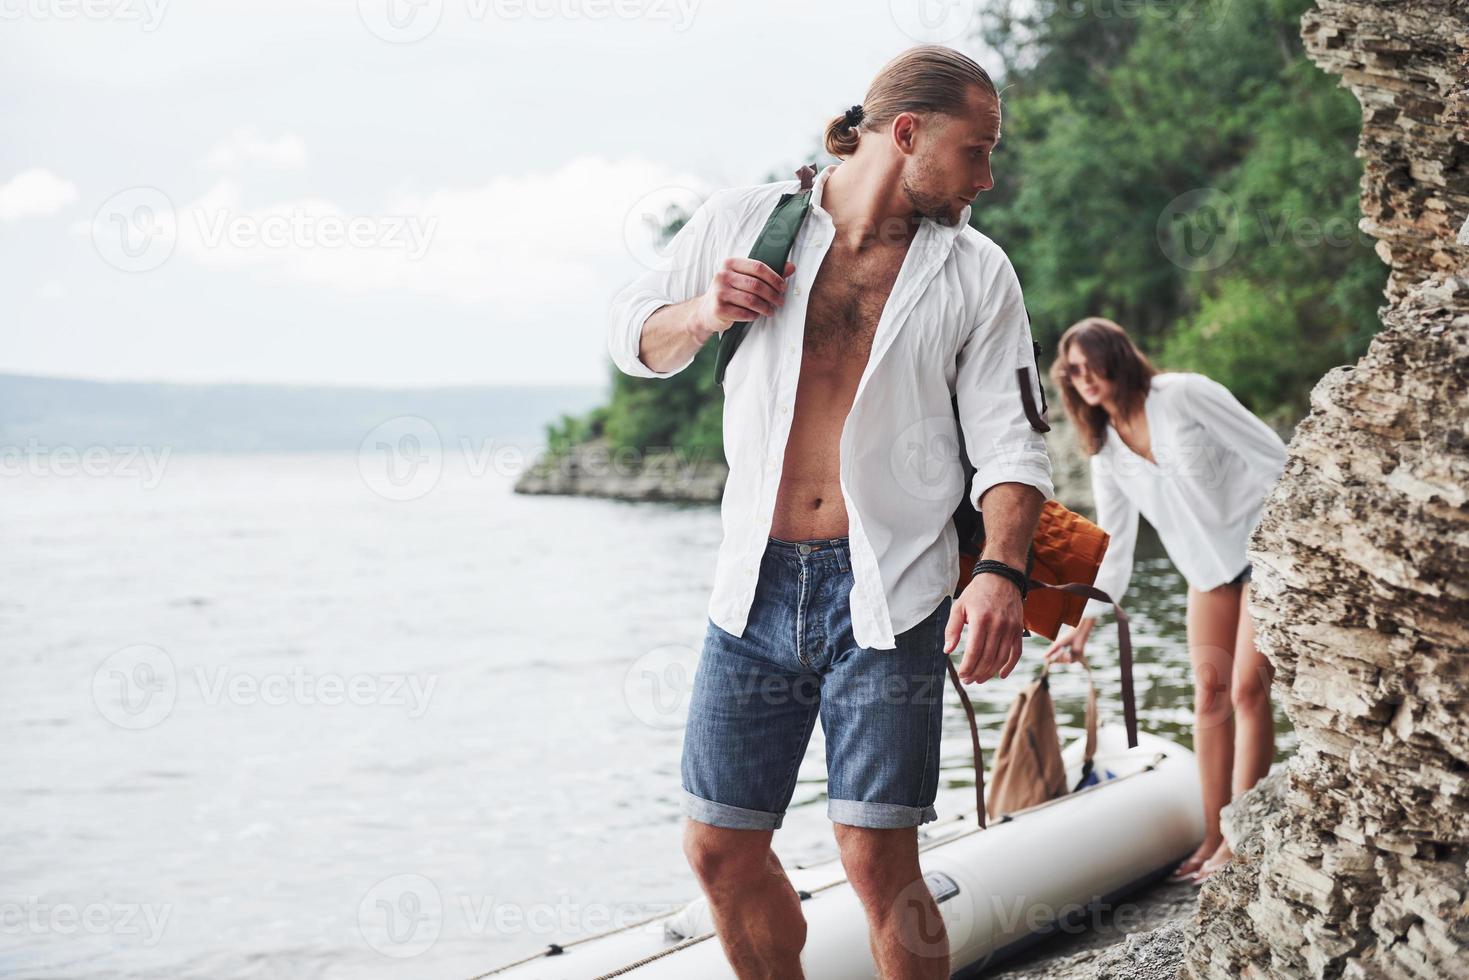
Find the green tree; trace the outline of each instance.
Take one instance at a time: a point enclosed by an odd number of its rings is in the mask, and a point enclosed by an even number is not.
[[[1360,165],[1352,156],[1361,121],[1357,102],[1305,58],[1297,30],[1309,0],[1233,0],[1179,6],[1034,2],[1021,20],[1001,6],[985,21],[985,39],[1003,55],[1005,106],[1003,154],[996,152],[996,192],[981,199],[973,221],[1009,251],[1021,276],[1038,339],[1050,349],[1068,325],[1087,315],[1104,315],[1121,323],[1166,367],[1207,372],[1267,414],[1304,412],[1311,384],[1329,367],[1359,357],[1374,330],[1385,271],[1365,237],[1355,232]],[[1176,223],[1221,220],[1216,232],[1234,246],[1226,261],[1200,264],[1177,261]],[[1259,348],[1292,356],[1236,357],[1256,329]],[[1117,10],[1132,9],[1135,15],[1121,24]]]

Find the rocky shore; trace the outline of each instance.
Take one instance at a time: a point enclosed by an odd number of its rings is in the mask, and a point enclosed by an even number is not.
[[[605,440],[599,438],[580,445],[561,455],[544,454],[520,475],[514,486],[515,493],[585,496],[637,501],[670,501],[719,504],[728,474],[728,465],[721,459],[694,458],[675,451],[639,453],[619,453],[611,449]]]

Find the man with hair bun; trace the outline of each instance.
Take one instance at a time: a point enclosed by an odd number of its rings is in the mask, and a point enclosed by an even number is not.
[[[751,324],[723,379],[725,452],[731,467],[721,507],[723,529],[707,630],[691,693],[681,766],[685,853],[705,893],[724,952],[739,977],[800,977],[806,929],[799,898],[770,844],[786,813],[818,714],[826,739],[828,810],[846,872],[867,913],[873,962],[884,978],[947,978],[951,963],[942,918],[921,876],[916,827],[935,818],[943,701],[950,653],[970,626],[959,674],[973,684],[1009,675],[1020,658],[1023,616],[1018,582],[1043,502],[1054,493],[1045,441],[1026,419],[1021,384],[1042,401],[1033,361],[1031,332],[1018,279],[1004,251],[969,223],[972,200],[993,186],[989,157],[1002,135],[1000,98],[986,71],[966,55],[941,45],[920,45],[902,53],[881,69],[863,98],[827,123],[824,146],[842,162],[823,168],[811,184],[810,208],[782,273],[746,256],[780,196],[801,189],[791,180],[716,191],[674,237],[667,267],[646,273],[621,291],[612,304],[608,343],[615,364],[628,375],[664,379],[688,367],[704,344],[737,322]],[[959,540],[951,519],[964,496],[965,473],[957,451],[960,429],[975,469],[969,500],[984,513],[986,567],[957,596]]]

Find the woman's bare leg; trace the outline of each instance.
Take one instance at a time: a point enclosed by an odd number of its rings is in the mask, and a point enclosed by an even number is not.
[[[1235,647],[1233,681],[1233,700],[1236,730],[1236,740],[1233,776],[1233,796],[1237,796],[1252,787],[1269,772],[1275,753],[1274,721],[1270,693],[1274,675],[1273,666],[1256,647],[1253,621],[1247,610],[1251,584],[1246,581],[1241,591],[1239,625]]]
[[[1177,878],[1195,871],[1217,849],[1222,839],[1218,812],[1230,799],[1235,731],[1231,693],[1235,645],[1239,615],[1239,586],[1226,585],[1204,592],[1189,586],[1187,606],[1187,637],[1194,678],[1194,748],[1199,768],[1206,836],[1194,853],[1173,872]]]
[[[1273,666],[1255,646],[1253,621],[1248,611],[1250,584],[1247,580],[1241,590],[1239,625],[1236,639],[1232,683],[1235,720],[1235,743],[1231,798],[1236,798],[1254,785],[1269,772],[1275,753],[1274,722],[1270,693],[1274,675]],[[1199,881],[1226,864],[1234,855],[1227,841],[1222,840],[1216,850],[1199,870]]]

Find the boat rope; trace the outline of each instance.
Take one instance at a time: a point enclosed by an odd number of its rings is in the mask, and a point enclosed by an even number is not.
[[[608,973],[600,975],[593,980],[606,980],[623,975],[680,950],[707,940],[718,934],[712,930],[698,936],[687,939],[679,943]]]
[[[567,948],[642,926],[677,913],[661,912],[642,919],[598,933],[585,936],[561,943],[551,943],[544,949],[515,961],[503,964],[487,972],[476,975],[468,980],[480,980],[503,972],[513,967],[538,959],[563,954]]]

